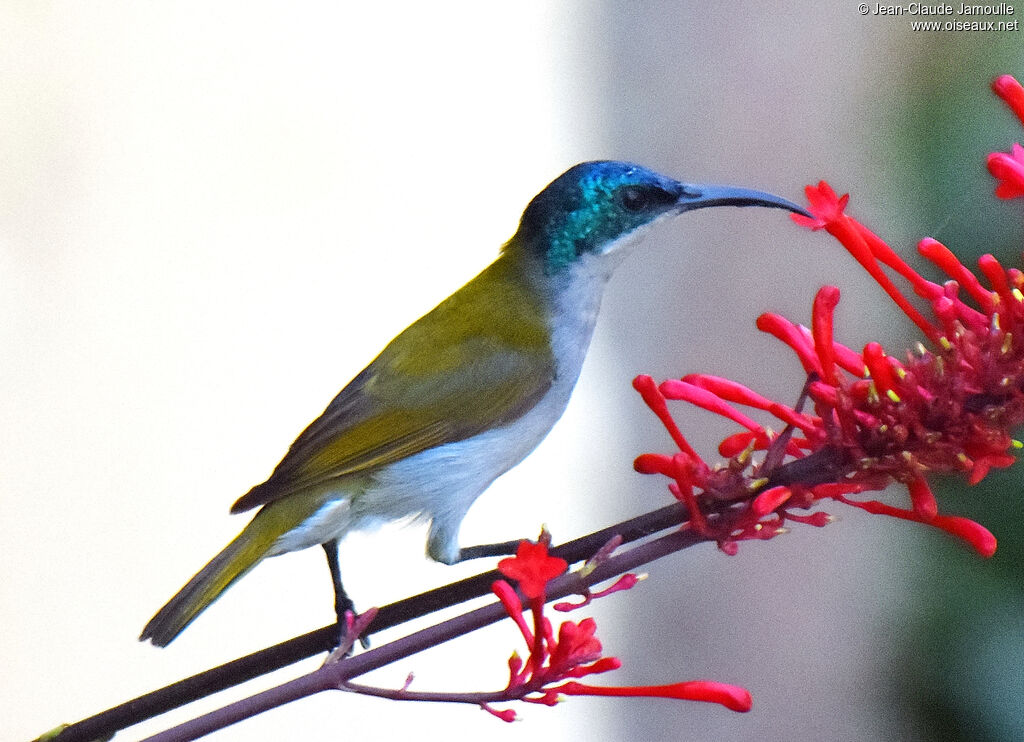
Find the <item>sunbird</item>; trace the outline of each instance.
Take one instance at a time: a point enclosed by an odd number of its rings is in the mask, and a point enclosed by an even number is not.
[[[147,624],[139,638],[164,647],[231,585],[267,557],[318,545],[324,547],[331,572],[339,621],[352,604],[342,586],[336,546],[347,532],[387,521],[414,517],[429,521],[426,553],[446,565],[470,558],[508,553],[509,543],[459,548],[459,527],[469,508],[494,480],[526,458],[564,413],[590,344],[604,288],[632,242],[657,221],[695,209],[727,205],[773,207],[807,215],[799,206],[769,193],[737,187],[685,184],[629,162],[595,161],[575,165],[544,188],[525,208],[517,230],[488,267],[391,341],[372,362],[340,391],[321,415],[300,434],[266,481],[252,488],[232,505],[232,514],[260,508],[243,531],[189,581]]]

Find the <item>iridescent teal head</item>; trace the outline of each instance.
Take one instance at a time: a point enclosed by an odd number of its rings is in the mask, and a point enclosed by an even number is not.
[[[662,217],[698,208],[722,205],[755,205],[777,207],[805,214],[798,206],[768,193],[732,187],[691,185],[682,183],[635,164],[613,161],[592,161],[576,165],[557,178],[532,200],[523,213],[516,239],[527,248],[536,251],[543,257],[546,274],[557,273],[586,255],[600,255],[611,251],[626,238]]]

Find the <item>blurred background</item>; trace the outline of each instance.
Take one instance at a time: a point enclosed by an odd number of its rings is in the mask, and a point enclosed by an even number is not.
[[[1014,262],[1022,244],[1020,204],[995,202],[983,157],[1021,138],[1020,126],[987,88],[997,73],[1024,74],[1023,32],[913,32],[910,17],[862,15],[854,1],[771,3],[441,3],[349,8],[333,3],[6,3],[0,10],[0,385],[0,692],[4,739],[20,740],[333,620],[328,576],[319,549],[267,561],[241,582],[165,651],[134,641],[149,616],[244,525],[226,512],[233,500],[267,475],[294,437],[393,335],[488,264],[530,198],[566,167],[586,159],[632,159],[681,179],[751,186],[799,199],[803,185],[824,178],[853,197],[851,211],[907,256],[920,236],[934,236],[965,257],[989,251]],[[290,705],[212,736],[217,740],[453,738],[708,740],[1018,740],[1024,738],[1021,473],[1009,470],[970,490],[957,480],[942,494],[945,509],[985,521],[1001,541],[987,562],[935,531],[846,510],[826,529],[800,528],[772,542],[743,544],[735,558],[701,546],[649,566],[650,580],[592,607],[606,651],[625,664],[606,684],[657,683],[704,677],[745,685],[756,698],[751,714],[671,701],[573,698],[556,709],[521,707],[522,725],[505,725],[470,707],[415,705],[329,694]],[[661,225],[620,269],[608,291],[590,357],[568,413],[538,451],[479,499],[463,526],[463,544],[535,535],[545,522],[559,542],[669,502],[663,482],[632,473],[637,453],[672,450],[668,438],[629,385],[638,372],[664,378],[699,371],[727,375],[782,400],[794,400],[803,381],[796,360],[753,326],[765,309],[807,323],[814,291],[826,281],[843,290],[836,335],[853,347],[875,338],[898,352],[915,334],[838,246],[768,211],[712,209]],[[360,606],[379,605],[480,570],[485,563],[446,567],[425,561],[423,529],[413,526],[348,539],[342,553],[346,584]],[[415,670],[418,687],[470,690],[501,687],[517,634],[510,623],[411,658],[373,678],[394,687]],[[315,660],[124,732],[132,740],[319,664]],[[727,429],[709,416],[679,409],[683,429],[708,456]]]

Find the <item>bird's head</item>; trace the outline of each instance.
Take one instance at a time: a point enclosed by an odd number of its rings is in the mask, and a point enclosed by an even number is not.
[[[684,184],[635,164],[613,161],[592,161],[576,165],[561,175],[536,196],[524,211],[514,243],[539,254],[543,258],[545,273],[556,274],[585,256],[610,254],[661,218],[699,208],[724,205],[777,207],[800,213],[806,213],[797,205],[768,193],[741,188]]]

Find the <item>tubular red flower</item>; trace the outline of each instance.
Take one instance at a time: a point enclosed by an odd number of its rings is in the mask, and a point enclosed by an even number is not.
[[[682,381],[705,389],[721,399],[766,411],[784,422],[804,431],[814,431],[819,423],[799,413],[784,405],[769,399],[738,383],[724,378],[699,374],[692,374],[683,377]],[[763,431],[757,425],[758,431],[752,431],[763,435]]]
[[[995,538],[989,531],[979,524],[966,518],[954,516],[937,515],[927,520],[927,523],[943,530],[968,542],[981,556],[990,557],[995,553],[997,543]],[[839,496],[836,499],[870,513],[884,515],[917,522],[924,522],[921,515],[913,511],[898,508],[875,500],[855,501]]]
[[[812,331],[815,351],[820,360],[822,379],[825,383],[834,387],[837,383],[835,354],[833,339],[833,327],[834,311],[839,302],[840,294],[838,288],[831,286],[825,286],[820,289],[815,297],[812,312]]]
[[[791,214],[790,218],[797,224],[815,230],[825,229],[829,222],[833,222],[841,217],[849,198],[848,193],[839,198],[827,182],[821,180],[817,187],[808,185],[805,189],[809,204],[809,210],[815,218],[809,218],[799,214]]]
[[[881,344],[874,342],[870,342],[865,345],[862,357],[877,390],[879,395],[885,395],[891,392],[895,393],[896,382],[893,370]]]
[[[756,323],[757,328],[763,332],[773,335],[795,351],[806,373],[821,375],[820,362],[815,352],[813,341],[800,331],[798,326],[781,316],[773,313],[764,313],[757,318]]]
[[[568,682],[555,689],[567,695],[613,696],[634,697],[655,697],[716,703],[738,712],[748,712],[752,707],[752,699],[749,691],[741,687],[712,681],[698,680],[658,686],[614,687],[591,686],[575,682]]]
[[[683,400],[727,418],[746,428],[762,440],[767,441],[767,436],[763,428],[750,418],[744,415],[726,402],[724,397],[700,387],[682,380],[670,379],[661,384],[659,388],[663,395],[668,399]]]
[[[984,254],[978,260],[979,268],[992,286],[1001,304],[999,308],[1000,313],[1009,312],[1019,303],[1015,298],[1011,289],[1006,270],[992,254]]]
[[[1012,199],[1024,195],[1024,149],[1019,144],[1013,143],[1010,153],[996,152],[990,153],[987,158],[986,165],[991,175],[996,178],[998,182],[995,189],[995,195],[1002,199]]]
[[[994,80],[992,84],[992,89],[999,97],[1003,99],[1024,125],[1024,89],[1018,81],[1011,75],[1001,75]]]
[[[823,180],[817,187],[807,186],[806,190],[811,210],[819,219],[827,231],[840,242],[912,321],[929,337],[934,337],[935,330],[896,287],[878,264],[879,260],[902,273],[904,268],[910,270],[882,240],[870,239],[874,234],[847,216],[844,211],[849,199],[848,194],[836,200],[835,193]],[[790,215],[796,223],[803,223],[798,215]]]
[[[601,642],[595,637],[596,623],[591,617],[576,623],[569,621],[564,622],[560,625],[557,642],[550,652],[549,664],[556,672],[600,659],[602,650]]]
[[[534,640],[533,634],[526,621],[521,607],[519,597],[509,583],[502,580],[496,580],[492,585],[492,591],[500,601],[508,614],[516,623],[524,637],[527,644],[531,645]]]
[[[975,275],[965,267],[945,245],[931,238],[924,238],[919,242],[918,251],[939,267],[961,286],[967,290],[971,296],[980,306],[983,314],[989,314],[995,310],[995,303],[992,297],[992,292],[984,288]]]
[[[752,510],[759,518],[775,511],[787,502],[793,494],[791,490],[787,487],[778,486],[769,489],[759,494],[752,502]]]
[[[492,707],[486,703],[481,703],[480,706],[483,710],[491,714],[501,720],[510,723],[516,721],[517,715],[515,711],[510,709],[499,710]]]
[[[579,678],[594,674],[598,674],[615,670],[620,668],[622,664],[618,658],[612,657],[603,657],[587,665],[579,666],[567,670],[564,674],[565,677]]]
[[[1003,199],[1008,199],[1024,196],[1024,148],[1015,142],[1009,153],[990,153],[987,160],[987,166],[990,172],[998,181],[995,191],[996,196]],[[1009,75],[1003,75],[993,80],[992,90],[1003,99],[1024,125],[1024,89],[1016,79]]]
[[[647,405],[659,418],[680,450],[690,455],[695,459],[699,458],[676,425],[668,409],[663,396],[651,376],[641,375],[634,379],[633,386],[641,395]]]
[[[561,612],[566,612],[578,609],[590,604],[593,600],[613,594],[621,591],[631,589],[642,579],[633,573],[628,573],[621,576],[610,586],[606,589],[594,592],[588,592],[581,603],[561,602],[553,605],[554,609]]]
[[[914,512],[927,521],[933,520],[938,515],[938,505],[933,493],[923,477],[918,477],[908,482],[908,490],[913,507]]]
[[[647,474],[652,474],[659,473],[668,476],[672,476],[675,468],[672,457],[664,454],[642,454],[634,460],[634,468],[638,473]]]

